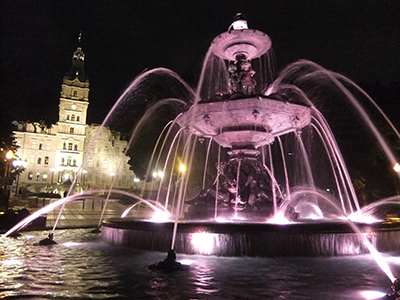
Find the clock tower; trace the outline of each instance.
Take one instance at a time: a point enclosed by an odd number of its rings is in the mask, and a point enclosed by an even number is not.
[[[79,45],[73,54],[72,59],[72,63],[70,71],[64,76],[61,91],[59,109],[59,116],[57,138],[59,145],[57,146],[56,161],[58,171],[58,182],[73,182],[82,163],[85,137],[87,113],[89,102],[89,81],[85,74],[84,67],[85,55],[80,45],[81,37],[79,35]]]

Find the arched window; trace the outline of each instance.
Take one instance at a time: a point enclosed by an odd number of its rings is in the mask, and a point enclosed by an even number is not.
[[[37,161],[37,164],[41,164],[42,159],[41,158],[40,156]]]
[[[73,97],[77,97],[77,91],[74,91],[73,93]]]
[[[73,113],[71,116],[71,121],[75,121],[75,115]]]
[[[80,116],[77,116],[76,119],[77,122],[81,121],[80,120]]]

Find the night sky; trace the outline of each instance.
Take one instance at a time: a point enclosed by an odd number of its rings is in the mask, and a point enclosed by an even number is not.
[[[47,117],[54,123],[58,120],[59,95],[63,77],[70,69],[72,54],[78,45],[78,33],[82,30],[82,47],[86,55],[85,68],[90,80],[90,99],[88,123],[101,123],[108,111],[131,81],[144,70],[159,67],[166,67],[178,73],[192,86],[196,85],[203,59],[213,38],[227,29],[237,12],[242,12],[248,20],[249,27],[263,31],[271,37],[276,58],[276,67],[278,71],[288,64],[300,59],[309,59],[328,69],[344,74],[356,82],[388,84],[400,81],[400,0],[321,0],[219,1],[190,1],[186,0],[166,1],[147,1],[109,0],[105,1],[15,0],[9,1],[1,0],[0,5],[0,99],[2,112],[16,119],[26,120]]]

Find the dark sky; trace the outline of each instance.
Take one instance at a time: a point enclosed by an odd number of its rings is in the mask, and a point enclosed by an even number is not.
[[[277,70],[299,59],[309,59],[329,69],[346,75],[357,82],[381,82],[385,84],[400,81],[400,0],[266,0],[260,1],[212,0],[192,1],[186,0],[166,1],[98,0],[94,1],[56,0],[14,0],[10,1],[0,0],[0,94],[2,107],[18,119],[27,119],[46,114],[50,114],[53,122],[57,121],[59,97],[63,75],[70,69],[72,55],[78,44],[79,31],[83,31],[82,44],[86,57],[86,72],[90,80],[90,101],[88,122],[100,123],[119,96],[134,78],[145,69],[164,67],[174,70],[193,86],[197,81],[204,56],[213,38],[227,29],[237,12],[242,12],[247,18],[249,27],[263,31],[271,37],[276,58]]]

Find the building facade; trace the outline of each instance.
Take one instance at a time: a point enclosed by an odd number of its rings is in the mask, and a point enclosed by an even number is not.
[[[129,159],[124,153],[127,143],[118,132],[113,132],[108,128],[97,125],[87,125],[87,113],[89,102],[89,81],[85,74],[84,65],[85,56],[80,46],[73,54],[71,70],[63,77],[59,106],[59,121],[50,128],[38,123],[15,122],[16,128],[14,132],[16,141],[19,147],[15,156],[26,165],[26,169],[17,179],[17,187],[25,187],[29,190],[42,191],[55,190],[60,184],[69,185],[72,181],[85,188],[90,187],[107,188],[113,183],[116,188],[128,189],[132,187],[135,176],[128,163]]]

